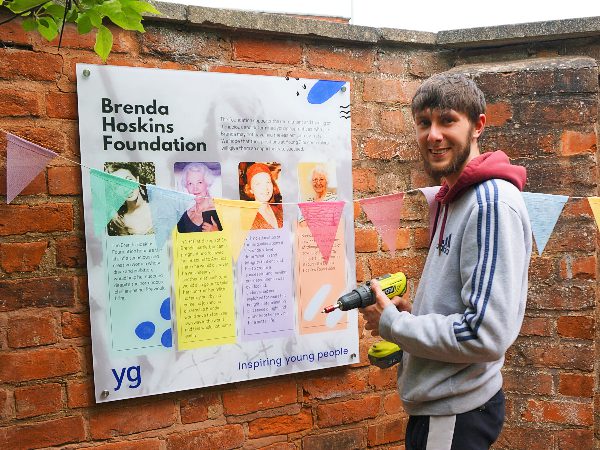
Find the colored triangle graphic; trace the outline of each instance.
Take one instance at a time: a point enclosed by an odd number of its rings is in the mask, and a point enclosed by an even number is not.
[[[329,260],[345,202],[341,201],[333,201],[329,202],[303,202],[298,204],[302,214],[326,264]]]
[[[190,194],[162,188],[147,183],[148,198],[151,210],[153,226],[155,231],[155,239],[158,249],[162,248],[164,244],[171,234],[172,230],[176,225],[186,210],[194,205],[195,201],[195,197]]]
[[[247,235],[255,219],[257,213],[260,206],[260,202],[237,200],[231,200],[214,198],[214,202],[217,213],[224,231],[229,240],[233,258],[236,262],[244,243]]]
[[[391,251],[395,251],[396,247],[396,238],[400,220],[404,197],[404,193],[399,193],[390,195],[358,200],[361,206],[369,219],[374,225],[383,240]]]
[[[133,191],[139,187],[139,183],[109,174],[92,168],[90,171],[90,183],[92,194],[92,205],[94,224],[94,230],[97,236],[103,236],[106,226]]]
[[[7,187],[7,196],[6,200],[7,204],[11,202],[46,166],[48,162],[59,155],[45,148],[30,142],[12,134],[6,132],[7,144],[7,175],[6,179]]]
[[[529,214],[532,230],[536,243],[539,255],[541,255],[547,243],[565,204],[569,197],[567,196],[538,193],[522,192],[523,198]]]

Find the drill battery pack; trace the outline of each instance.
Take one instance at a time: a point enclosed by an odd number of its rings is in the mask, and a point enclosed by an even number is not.
[[[371,364],[383,369],[388,368],[398,363],[402,360],[403,352],[398,345],[387,341],[380,341],[380,342],[373,344],[368,351],[368,357]]]

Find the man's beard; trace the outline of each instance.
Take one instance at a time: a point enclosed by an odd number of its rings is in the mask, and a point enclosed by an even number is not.
[[[469,157],[470,153],[470,143],[459,153],[455,155],[448,165],[440,169],[434,169],[426,158],[423,158],[424,168],[428,175],[435,179],[439,179],[455,173],[462,168],[464,164]]]

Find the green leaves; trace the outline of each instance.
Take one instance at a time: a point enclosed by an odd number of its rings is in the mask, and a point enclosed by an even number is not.
[[[96,31],[96,41],[94,47],[95,52],[106,62],[113,45],[113,36],[111,30],[106,26],[108,21],[125,30],[144,32],[142,22],[144,13],[161,14],[154,6],[144,0],[80,0],[76,3],[71,0],[0,0],[0,5],[6,6],[14,15],[23,17],[22,25],[24,30],[30,32],[36,31],[49,41],[56,38],[64,25],[63,21],[75,23],[79,34],[85,34]],[[65,2],[64,6],[61,1]]]
[[[95,52],[101,57],[105,63],[112,48],[113,42],[113,36],[111,32],[106,26],[100,25],[97,32],[96,37],[96,41],[94,47]]]

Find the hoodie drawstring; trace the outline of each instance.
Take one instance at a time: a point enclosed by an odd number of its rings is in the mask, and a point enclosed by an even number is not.
[[[443,205],[444,211],[440,232],[438,238],[438,250],[440,254],[441,252],[443,241],[443,237],[449,209],[448,205]],[[437,227],[440,214],[442,207],[442,203],[438,201],[436,213],[431,234],[430,241],[430,246],[431,246]]]

